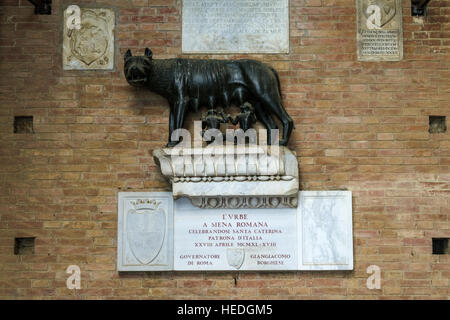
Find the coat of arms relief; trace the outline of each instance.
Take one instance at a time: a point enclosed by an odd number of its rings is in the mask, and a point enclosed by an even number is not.
[[[387,24],[392,21],[396,13],[396,6],[394,0],[366,0],[363,4],[363,12],[366,18],[366,27],[369,29],[381,29]]]
[[[63,52],[63,66],[64,70],[92,70],[97,69],[112,70],[114,65],[114,39],[115,17],[113,9],[103,8],[80,8],[77,6],[69,6],[64,12]]]
[[[153,199],[138,199],[130,202],[131,207],[127,212],[125,217],[127,234],[127,242],[133,257],[137,260],[139,264],[146,265],[154,261],[160,254],[166,235],[166,213],[161,203],[163,202]]]

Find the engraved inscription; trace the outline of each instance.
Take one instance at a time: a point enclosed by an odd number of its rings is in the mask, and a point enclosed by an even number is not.
[[[287,53],[289,49],[289,23],[288,0],[273,0],[269,1],[253,0],[183,0],[182,45],[183,52],[228,53],[238,52],[273,53]]]
[[[397,30],[365,30],[360,34],[362,35],[361,54],[364,55],[390,55],[399,56],[399,36]]]
[[[175,244],[174,257],[176,270],[293,270],[297,269],[296,224],[297,209],[199,209],[192,206],[188,199],[178,199],[175,204]]]

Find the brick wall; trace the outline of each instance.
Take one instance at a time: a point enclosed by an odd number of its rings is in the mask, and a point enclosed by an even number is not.
[[[53,1],[53,15],[34,15],[34,8],[25,0],[0,0],[0,238],[0,298],[83,298],[257,298],[320,299],[331,298],[386,299],[449,298],[450,255],[432,255],[431,237],[450,237],[450,133],[428,134],[428,115],[450,116],[450,1],[432,0],[422,24],[410,16],[410,1],[403,1],[404,59],[399,62],[358,62],[356,58],[356,0],[290,0],[290,55],[249,55],[272,65],[279,71],[286,108],[296,125],[289,144],[299,155],[301,190],[349,189],[353,192],[355,270],[351,272],[292,272],[200,273],[178,272],[117,274],[116,265],[117,191],[169,191],[150,155],[153,148],[165,145],[169,112],[165,100],[151,93],[129,86],[123,76],[123,54],[127,48],[141,54],[146,46],[152,48],[155,59],[181,56],[181,0],[145,0]],[[63,71],[61,59],[62,11],[69,4],[107,6],[117,9],[116,71]],[[14,255],[14,237],[36,237],[34,255]],[[81,290],[67,290],[65,270],[72,263],[81,267]],[[13,133],[14,116],[34,116],[34,134]],[[377,264],[381,269],[381,290],[368,290],[366,267]],[[232,55],[219,58],[238,58]]]

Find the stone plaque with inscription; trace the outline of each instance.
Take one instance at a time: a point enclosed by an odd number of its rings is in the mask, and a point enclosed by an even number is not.
[[[269,1],[255,0],[183,0],[182,17],[182,53],[289,53],[289,0],[273,0]]]
[[[186,271],[287,270],[353,270],[352,215],[352,200],[350,191],[300,191],[298,208],[266,208],[262,209],[242,208],[217,208],[201,209],[195,206],[186,198],[178,199],[172,207],[172,193],[147,192],[143,193],[119,193],[118,254],[118,271],[154,271],[173,270]]]
[[[358,60],[363,61],[400,61],[403,57],[403,41],[402,18],[402,11],[401,0],[356,0],[357,8],[357,24],[358,28],[357,39]]]
[[[81,8],[74,5],[67,8],[64,12],[63,45],[63,70],[93,70],[97,69],[108,70],[112,70],[114,66],[114,42],[115,14],[113,9],[105,8]]]
[[[175,202],[175,242],[174,261],[176,270],[297,270],[297,246],[296,209],[199,209],[193,206],[188,199],[180,199]]]

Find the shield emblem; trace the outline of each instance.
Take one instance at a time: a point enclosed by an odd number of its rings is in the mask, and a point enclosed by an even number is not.
[[[396,13],[396,9],[395,0],[370,0],[364,2],[363,7],[363,12],[367,19],[371,19],[371,20],[379,29],[385,25],[393,19]],[[372,21],[372,17],[375,17]]]
[[[81,26],[80,30],[73,30],[70,36],[70,46],[72,54],[79,60],[83,62],[87,65],[89,65],[100,58],[106,53],[108,46],[108,37],[107,22],[94,12],[88,10],[83,12],[81,19]]]
[[[136,259],[142,264],[147,264],[153,261],[158,255],[162,247],[165,237],[166,221],[165,212],[161,209],[156,210],[146,209],[138,209],[140,210],[130,209],[127,214],[127,232],[128,242],[131,250]]]
[[[237,269],[239,269],[242,265],[244,261],[245,256],[245,252],[244,249],[238,248],[228,248],[227,251],[227,261],[229,265]]]

